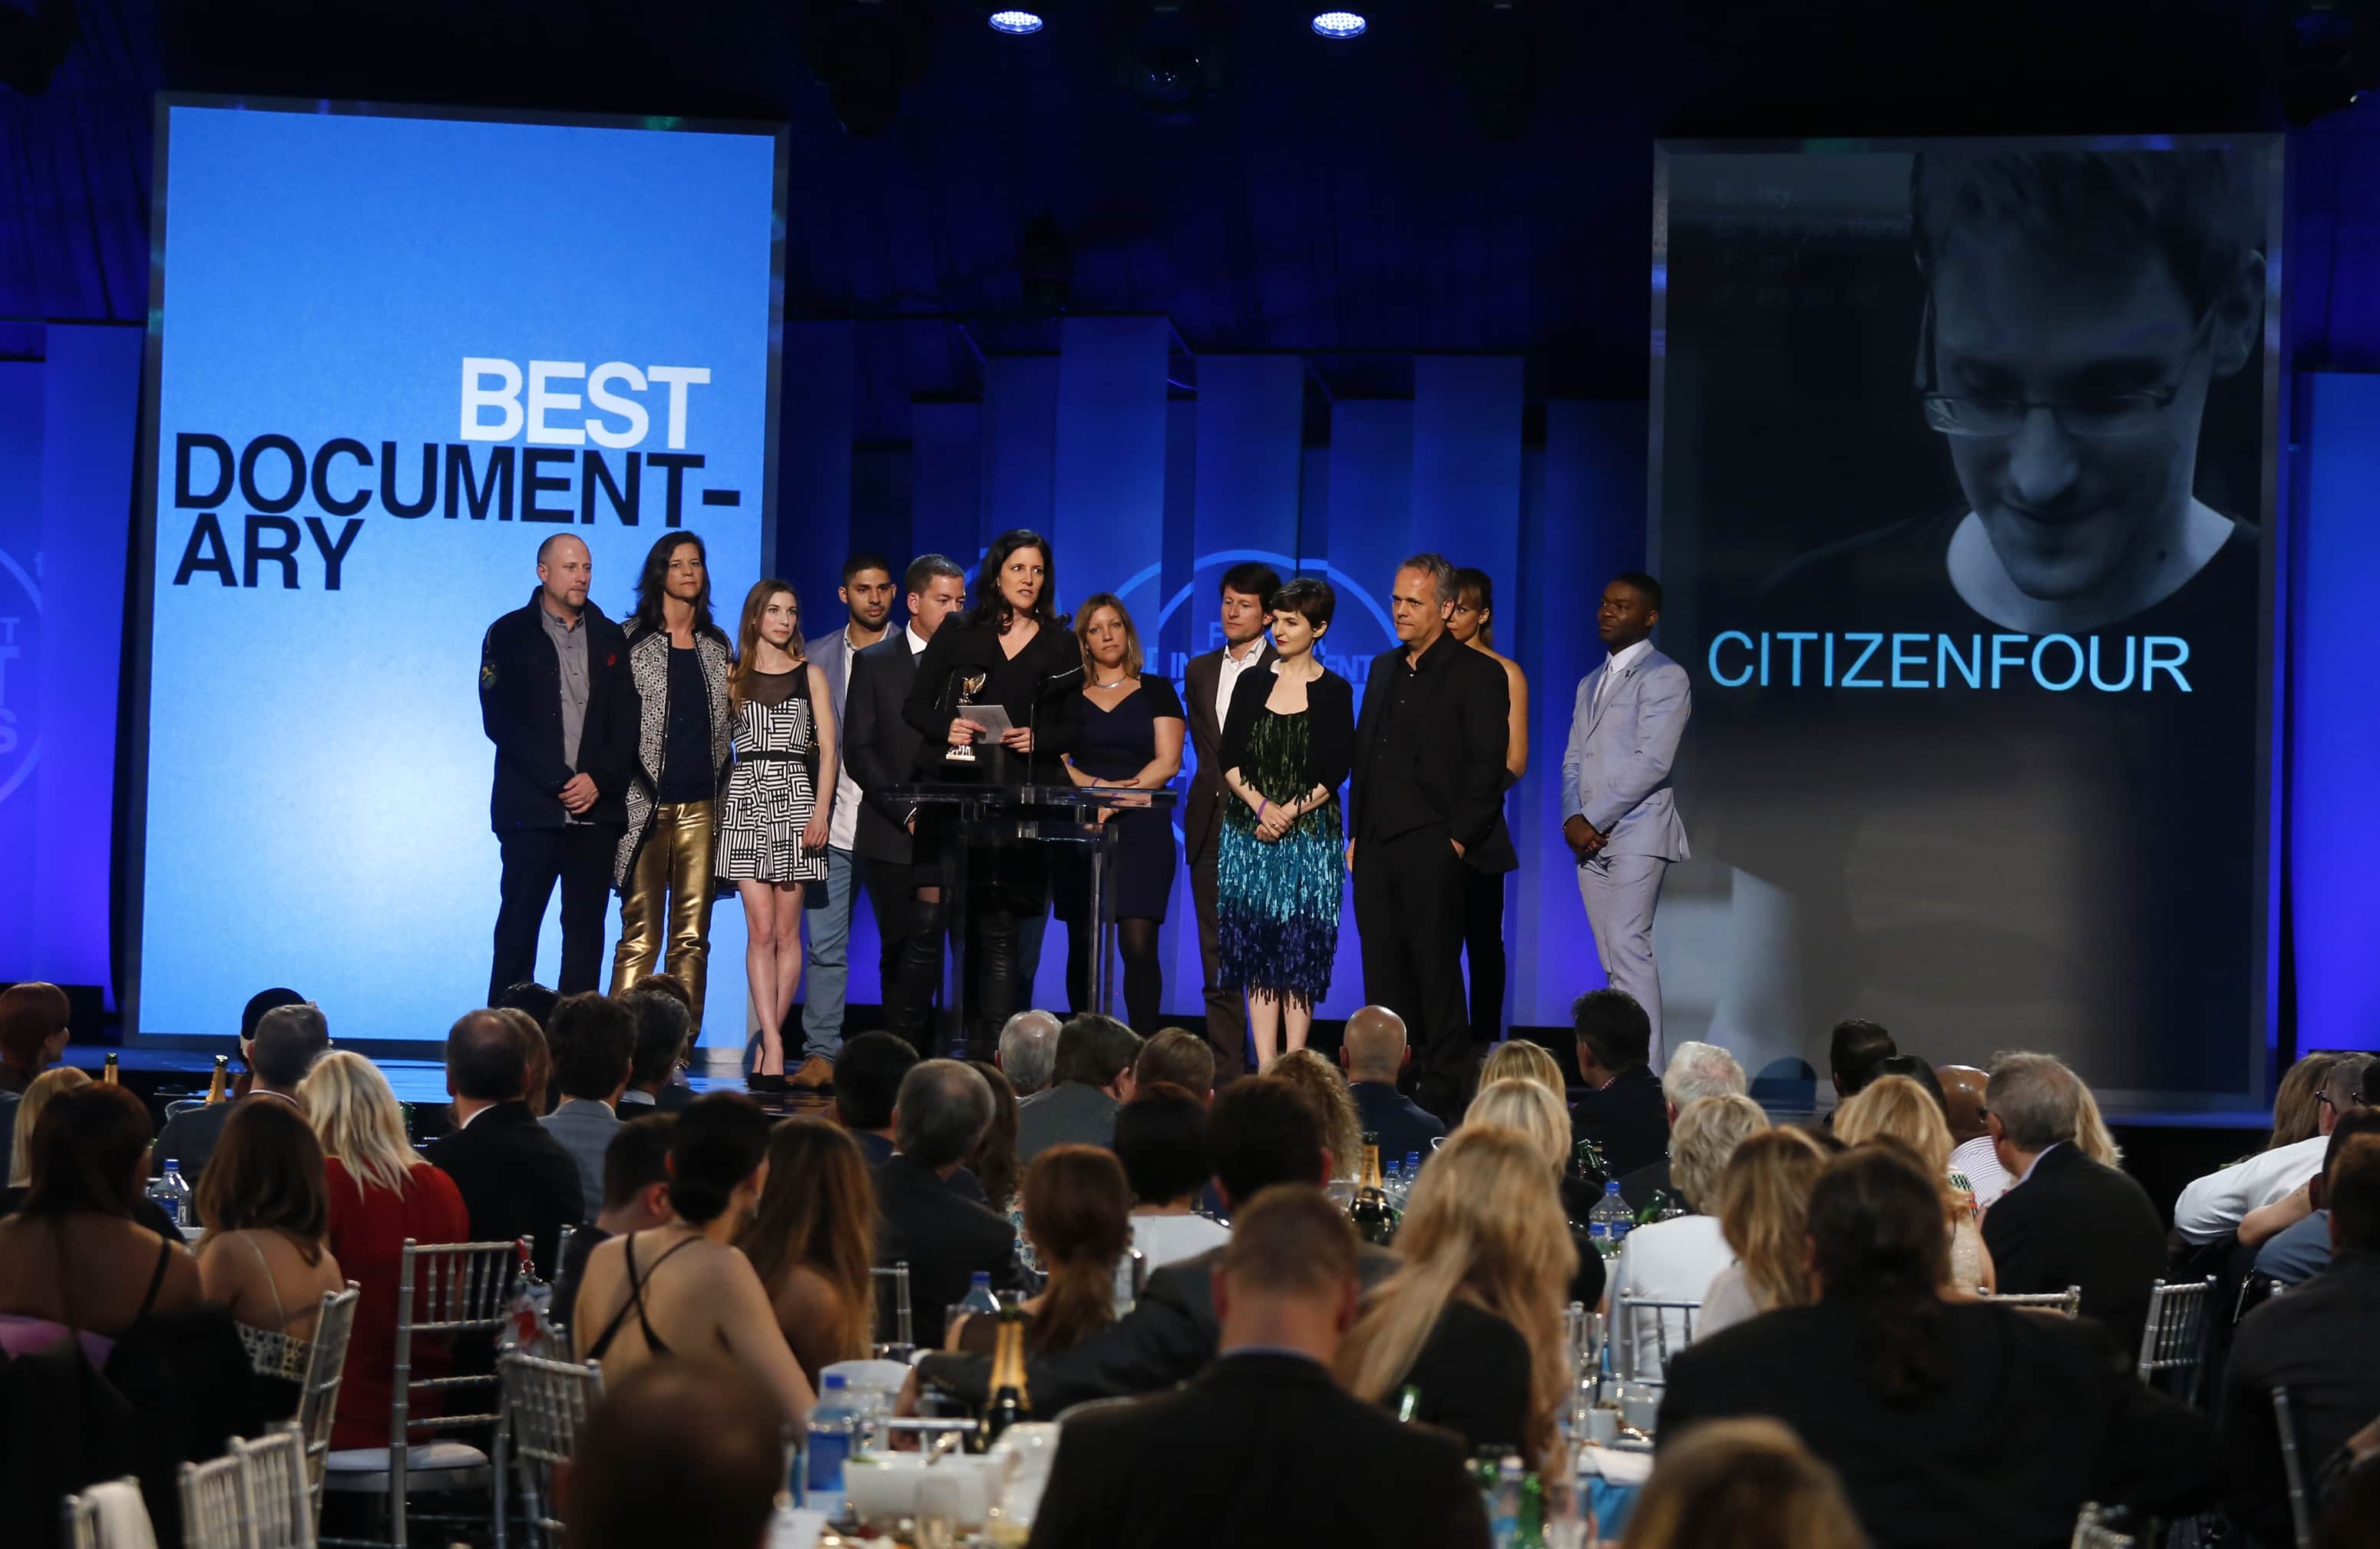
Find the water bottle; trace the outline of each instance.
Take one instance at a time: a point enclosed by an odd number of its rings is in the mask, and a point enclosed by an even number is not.
[[[1421,1153],[1417,1150],[1409,1150],[1404,1159],[1402,1170],[1408,1194],[1416,1182],[1422,1161]]]
[[[808,1510],[823,1513],[830,1522],[841,1520],[845,1513],[845,1468],[860,1417],[850,1403],[843,1373],[827,1373],[820,1400],[811,1412],[807,1424],[804,1475],[804,1505]]]
[[[957,1306],[957,1312],[970,1316],[983,1313],[996,1318],[1000,1311],[1000,1304],[990,1288],[989,1272],[975,1272],[972,1275],[970,1288]]]
[[[145,1189],[147,1197],[156,1202],[178,1228],[190,1224],[191,1189],[182,1177],[177,1159],[164,1161],[163,1176],[150,1181]]]
[[[1390,1160],[1386,1166],[1383,1182],[1383,1191],[1390,1203],[1402,1209],[1406,1196],[1406,1187],[1402,1167],[1396,1161]]]
[[[1605,1186],[1604,1197],[1590,1210],[1588,1226],[1590,1240],[1600,1254],[1608,1260],[1620,1254],[1622,1242],[1633,1224],[1633,1215],[1621,1197],[1618,1180],[1609,1180]]]
[[[1508,1455],[1500,1461],[1498,1483],[1489,1509],[1490,1540],[1497,1549],[1514,1549],[1520,1534],[1525,1470],[1521,1458]]]

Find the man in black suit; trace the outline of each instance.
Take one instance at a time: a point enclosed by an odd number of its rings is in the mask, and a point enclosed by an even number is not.
[[[1312,1189],[1285,1184],[1261,1193],[1245,1212],[1208,1276],[1220,1323],[1216,1360],[1184,1390],[1072,1421],[1064,1429],[1028,1542],[1038,1549],[1301,1545],[1323,1540],[1431,1549],[1489,1543],[1484,1510],[1455,1436],[1431,1427],[1403,1424],[1344,1391],[1330,1366],[1356,1314],[1361,1293],[1356,1237],[1345,1215]],[[1177,1481],[1218,1482],[1222,1488],[1147,1489],[1146,1463],[1160,1457]]]
[[[2082,1314],[2104,1322],[2130,1360],[2138,1348],[2152,1284],[2165,1273],[2167,1259],[2164,1226],[2142,1186],[2127,1174],[2100,1165],[2076,1148],[2084,1090],[2079,1077],[2053,1055],[2016,1052],[1995,1059],[1985,1091],[1986,1120],[2001,1164],[2015,1182],[1985,1215],[1983,1229],[2002,1294],[2051,1293],[2080,1286]]]
[[[241,1059],[250,1074],[249,1092],[181,1113],[165,1122],[151,1153],[152,1176],[161,1176],[166,1161],[177,1162],[183,1178],[195,1189],[225,1127],[237,1104],[261,1091],[295,1104],[298,1082],[330,1044],[326,1022],[320,1010],[293,991],[273,987],[252,996],[244,1012],[238,1047]],[[273,1036],[263,1037],[268,1017],[273,1018]]]
[[[1417,1034],[1421,1053],[1416,1098],[1443,1119],[1456,1119],[1469,1093],[1473,1073],[1462,955],[1468,859],[1477,850],[1482,869],[1511,868],[1500,820],[1511,702],[1508,679],[1493,658],[1458,643],[1446,631],[1458,595],[1454,568],[1443,556],[1427,553],[1408,560],[1396,573],[1391,600],[1393,625],[1402,645],[1372,661],[1364,693],[1351,789],[1350,860],[1367,1000],[1394,1009]]]
[[[1416,1151],[1426,1159],[1447,1131],[1445,1124],[1410,1100],[1398,1089],[1397,1080],[1411,1058],[1404,1024],[1395,1013],[1383,1006],[1366,1006],[1352,1014],[1346,1023],[1340,1054],[1365,1131],[1378,1135],[1384,1165]]]
[[[877,1265],[908,1264],[916,1338],[922,1348],[939,1348],[943,1336],[947,1309],[965,1297],[975,1273],[988,1273],[995,1289],[1018,1284],[1014,1230],[1006,1220],[949,1185],[992,1121],[992,1093],[981,1075],[961,1062],[939,1058],[916,1064],[902,1080],[893,1113],[896,1151],[873,1169],[880,1212]]]
[[[473,1241],[529,1239],[540,1273],[550,1278],[556,1271],[559,1228],[587,1220],[578,1168],[568,1153],[532,1113],[525,1098],[528,1070],[527,1040],[505,1018],[483,1009],[465,1014],[450,1030],[445,1049],[447,1089],[452,1099],[456,1127],[425,1150],[426,1159],[450,1175],[466,1206]]]
[[[844,765],[863,794],[855,832],[854,851],[868,863],[866,884],[879,933],[880,990],[887,1025],[922,1055],[929,1047],[931,1007],[941,972],[942,937],[936,908],[918,895],[933,891],[935,874],[915,863],[915,812],[890,796],[892,788],[916,782],[921,737],[901,712],[914,682],[917,660],[943,622],[965,604],[965,577],[957,564],[939,554],[915,558],[905,575],[908,622],[902,630],[855,653],[845,692]]]
[[[1211,1292],[1211,1272],[1223,1250],[1214,1250],[1152,1272],[1133,1311],[1073,1349],[1028,1360],[1028,1386],[1038,1412],[1047,1415],[1087,1399],[1157,1392],[1187,1381],[1215,1358],[1220,1324]],[[1217,1095],[1210,1109],[1207,1139],[1215,1181],[1228,1214],[1275,1184],[1297,1184],[1318,1191],[1330,1174],[1320,1116],[1302,1094],[1276,1078],[1247,1078]],[[920,1378],[979,1406],[987,1397],[990,1357],[934,1354],[921,1362]],[[1359,1255],[1358,1273],[1367,1287],[1386,1277],[1400,1262],[1393,1253],[1366,1245]]]
[[[1660,1080],[1648,1067],[1652,1024],[1645,1009],[1627,992],[1605,988],[1578,995],[1572,1006],[1577,1061],[1585,1090],[1572,1106],[1574,1141],[1591,1140],[1602,1151],[1608,1178],[1621,1178],[1665,1159],[1669,1141],[1669,1113]]]
[[[915,1048],[891,1032],[863,1033],[846,1041],[835,1060],[832,1077],[835,1117],[857,1145],[870,1167],[888,1160],[895,1152],[895,1112],[903,1082],[919,1059]]]
[[[1221,646],[1189,658],[1184,674],[1184,703],[1194,756],[1193,777],[1183,810],[1184,844],[1198,928],[1206,1006],[1205,1035],[1216,1056],[1215,1089],[1219,1091],[1247,1072],[1247,1049],[1244,987],[1221,982],[1218,931],[1219,859],[1224,795],[1219,764],[1222,736],[1232,697],[1242,680],[1250,680],[1269,692],[1269,670],[1278,654],[1266,638],[1271,597],[1281,587],[1278,573],[1260,562],[1247,561],[1226,569],[1220,585]]]
[[[507,986],[533,979],[539,930],[558,879],[562,889],[563,955],[558,984],[562,994],[596,990],[614,853],[625,823],[625,799],[640,721],[622,630],[588,600],[592,557],[580,538],[563,532],[547,538],[538,550],[538,588],[524,606],[497,619],[484,634],[478,686],[485,733],[495,747],[490,813],[502,855],[501,902],[495,928],[489,999],[492,1005]]]

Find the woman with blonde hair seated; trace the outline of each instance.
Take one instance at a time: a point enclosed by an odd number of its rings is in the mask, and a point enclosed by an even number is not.
[[[1297,1048],[1278,1055],[1261,1073],[1282,1079],[1305,1096],[1322,1119],[1326,1148],[1330,1153],[1332,1180],[1354,1178],[1361,1163],[1361,1117],[1344,1075],[1327,1058],[1310,1048]]]
[[[1877,1138],[1892,1139],[1910,1148],[1938,1179],[1949,1239],[1950,1288],[1961,1294],[1996,1290],[1996,1270],[1978,1225],[1980,1215],[1971,1193],[1954,1181],[1950,1163],[1952,1140],[1942,1110],[1922,1085],[1910,1077],[1895,1075],[1879,1078],[1837,1109],[1834,1134],[1849,1146]]]
[[[1535,1081],[1548,1088],[1558,1099],[1567,1099],[1566,1087],[1559,1064],[1546,1048],[1527,1039],[1516,1037],[1495,1046],[1485,1061],[1478,1079],[1481,1088],[1499,1080],[1516,1078]]]
[[[1806,1221],[1809,1195],[1828,1160],[1841,1145],[1799,1127],[1781,1127],[1752,1134],[1740,1144],[1720,1174],[1712,1207],[1735,1262],[1711,1279],[1695,1332],[1700,1338],[1779,1307],[1806,1305],[1811,1299],[1807,1265]]]
[[[1769,1418],[1747,1418],[1707,1422],[1689,1429],[1674,1445],[1667,1446],[1631,1515],[1621,1549],[1867,1549],[1867,1541],[1833,1470],[1807,1451],[1789,1428]]]
[[[1570,1285],[1569,1299],[1589,1308],[1598,1305],[1606,1287],[1605,1264],[1585,1234],[1588,1213],[1602,1196],[1584,1180],[1568,1177],[1567,1165],[1572,1138],[1570,1116],[1560,1098],[1534,1079],[1509,1076],[1483,1085],[1463,1115],[1463,1128],[1501,1127],[1525,1134],[1548,1159],[1579,1262]]]
[[[1700,1331],[1682,1310],[1630,1309],[1630,1299],[1699,1303],[1714,1277],[1734,1260],[1717,1216],[1692,1214],[1629,1230],[1614,1262],[1609,1296],[1613,1369],[1623,1375],[1656,1381],[1662,1377],[1666,1356],[1682,1348]],[[1746,1096],[1727,1094],[1695,1099],[1680,1112],[1670,1138],[1671,1178],[1678,1194],[1694,1212],[1716,1198],[1718,1180],[1741,1142],[1770,1126],[1765,1111]]]
[[[1553,1191],[1547,1187],[1548,1161],[1542,1147],[1514,1129],[1466,1125],[1443,1144],[1415,1183],[1396,1243],[1402,1265],[1369,1293],[1334,1363],[1340,1379],[1357,1397],[1402,1409],[1404,1394],[1413,1393],[1413,1418],[1455,1432],[1471,1450],[1490,1446],[1518,1451],[1536,1467],[1551,1467],[1557,1452],[1555,1419],[1569,1384],[1563,1336],[1564,1291],[1574,1267],[1575,1250]]]

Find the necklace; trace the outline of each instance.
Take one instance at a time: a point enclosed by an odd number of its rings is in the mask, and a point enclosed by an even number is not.
[[[1095,681],[1090,687],[1099,689],[1105,690],[1123,687],[1128,685],[1132,680],[1128,676],[1111,682],[1102,683]]]

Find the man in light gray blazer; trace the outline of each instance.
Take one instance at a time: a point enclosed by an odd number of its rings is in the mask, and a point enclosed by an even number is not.
[[[1614,578],[1602,592],[1597,632],[1610,654],[1578,686],[1563,766],[1563,835],[1577,861],[1581,889],[1598,955],[1609,982],[1639,1002],[1652,1022],[1651,1063],[1658,1067],[1662,1058],[1660,990],[1652,943],[1655,910],[1668,865],[1690,855],[1671,788],[1670,773],[1692,708],[1687,670],[1653,648],[1648,635],[1660,616],[1661,587],[1648,575],[1631,571]]]
[[[589,991],[563,998],[550,1018],[548,1036],[561,1103],[540,1121],[578,1169],[585,1219],[590,1220],[602,1209],[604,1156],[621,1124],[616,1112],[629,1078],[638,1030],[637,1014],[625,1004]]]

